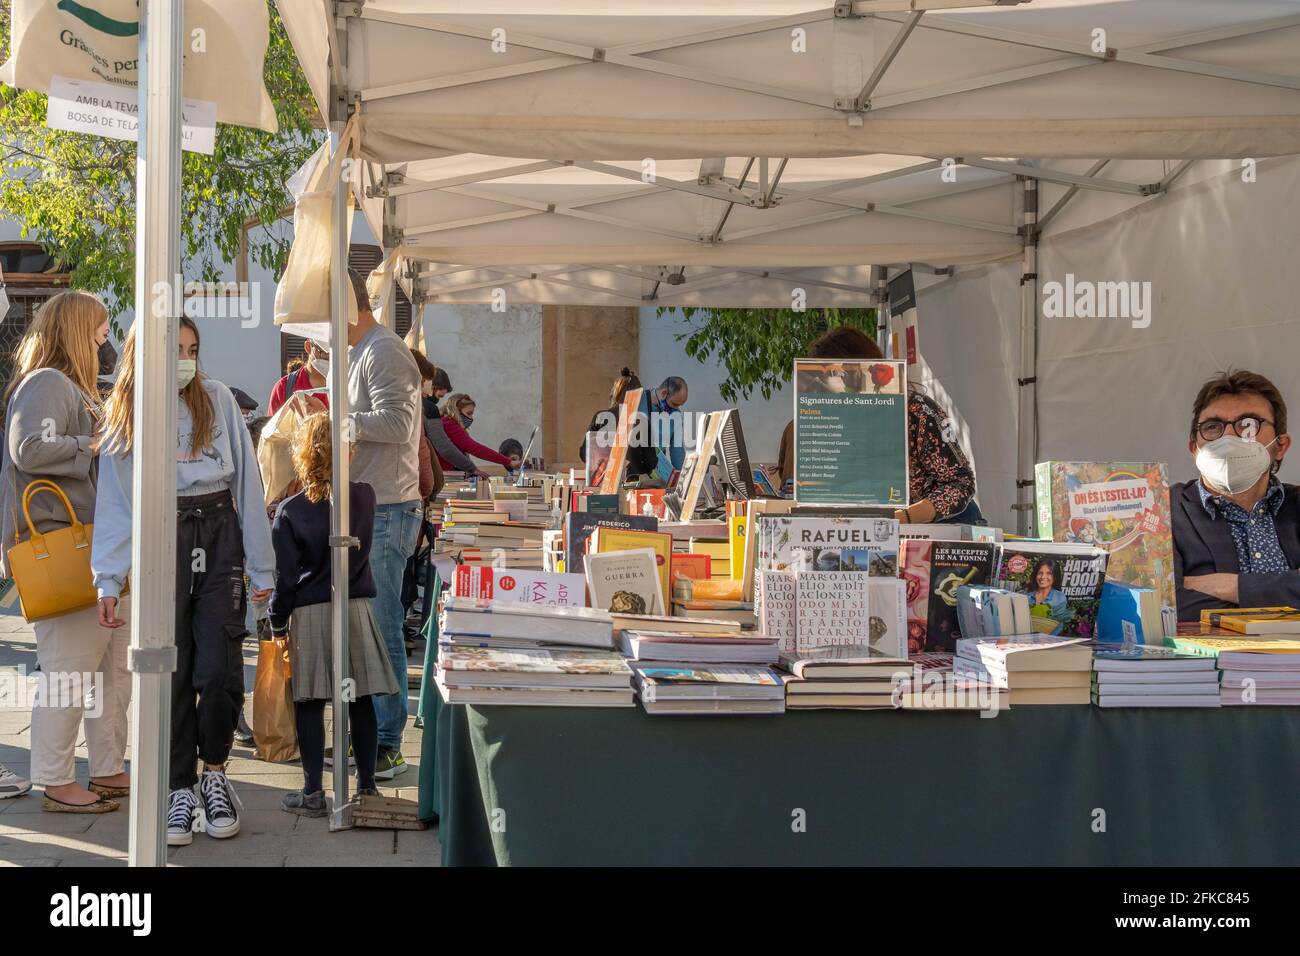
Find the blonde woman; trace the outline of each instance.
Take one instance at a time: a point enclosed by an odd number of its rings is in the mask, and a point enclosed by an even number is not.
[[[325,752],[324,707],[333,696],[330,605],[331,597],[330,501],[332,470],[332,445],[329,416],[323,413],[311,416],[298,428],[293,449],[294,470],[303,489],[280,504],[271,530],[276,559],[276,583],[269,610],[272,633],[288,637],[298,738],[305,781],[302,791],[286,794],[281,808],[301,816],[320,817],[327,813],[323,790],[323,768]],[[359,542],[349,553],[349,676],[354,682],[349,722],[358,778],[358,794],[374,793],[378,747],[378,726],[372,695],[395,694],[401,691],[371,606],[378,591],[369,565],[376,510],[376,493],[369,483],[349,482],[351,533]]]
[[[6,396],[6,426],[0,484],[0,526],[3,530],[2,553],[29,534],[19,498],[30,481],[49,478],[63,490],[81,522],[95,523],[97,462],[92,439],[101,410],[95,383],[105,351],[111,354],[108,311],[96,297],[80,292],[62,292],[43,304],[16,352],[14,377]],[[131,681],[127,668],[128,630],[101,626],[95,608],[34,623],[37,659],[47,692],[33,709],[31,731],[32,779],[44,788],[44,809],[55,812],[100,813],[118,809],[114,798],[129,794],[129,778],[124,769]],[[69,518],[57,497],[47,492],[33,496],[29,510],[36,530],[43,533],[70,526]],[[83,721],[89,761],[89,789],[75,780],[75,745]],[[87,690],[93,705],[86,708]]]
[[[176,436],[177,522],[175,643],[178,657],[171,683],[170,795],[167,822],[168,845],[189,845],[201,797],[209,837],[228,838],[239,832],[237,801],[224,771],[244,696],[242,649],[246,613],[245,568],[255,602],[270,599],[274,563],[262,486],[251,438],[231,389],[205,376],[198,367],[200,336],[192,320],[181,318],[179,334],[177,432]],[[105,406],[95,528],[91,562],[99,597],[99,618],[104,627],[121,627],[120,596],[131,569],[135,327],[124,344],[120,373]],[[201,776],[196,773],[198,760],[204,764]]]

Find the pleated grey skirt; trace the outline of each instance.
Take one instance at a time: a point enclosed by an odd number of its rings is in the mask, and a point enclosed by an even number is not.
[[[289,645],[294,701],[332,699],[334,695],[330,609],[329,602],[296,608],[291,615]],[[351,697],[356,698],[369,695],[398,693],[400,689],[368,598],[354,598],[349,601],[349,661],[348,674],[355,682]]]

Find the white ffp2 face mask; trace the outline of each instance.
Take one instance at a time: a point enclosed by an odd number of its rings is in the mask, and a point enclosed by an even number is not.
[[[1265,444],[1231,435],[1224,435],[1198,449],[1195,461],[1199,472],[1210,484],[1231,494],[1239,494],[1251,488],[1271,466],[1272,458]]]

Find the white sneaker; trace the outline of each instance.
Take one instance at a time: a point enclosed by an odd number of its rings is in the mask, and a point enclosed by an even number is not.
[[[167,846],[186,846],[191,844],[198,807],[198,800],[192,788],[175,789],[170,792],[167,820]]]
[[[222,839],[232,837],[238,833],[240,828],[237,806],[242,806],[225,772],[204,769],[200,778],[199,789],[202,796],[205,821],[204,829],[212,837]]]
[[[22,796],[28,793],[33,788],[30,780],[21,777],[2,764],[0,764],[0,799],[4,799]]]

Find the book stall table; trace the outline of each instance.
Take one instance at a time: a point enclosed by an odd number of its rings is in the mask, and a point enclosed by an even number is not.
[[[985,719],[971,713],[812,711],[773,717],[652,717],[636,709],[438,706],[427,712],[420,785],[422,816],[438,813],[443,865],[1294,865],[1300,862],[1300,818],[1295,813],[1300,762],[1300,719],[1287,707],[1198,710],[1103,710],[1086,706],[1024,706]]]

